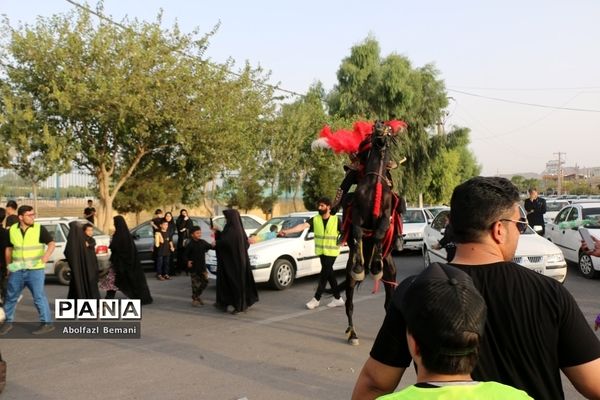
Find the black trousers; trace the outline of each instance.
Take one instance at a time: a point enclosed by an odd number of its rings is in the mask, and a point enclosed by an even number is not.
[[[319,281],[317,289],[315,295],[315,299],[320,300],[325,288],[328,281],[333,292],[336,299],[340,299],[340,291],[337,284],[337,281],[334,275],[333,266],[337,257],[331,256],[319,255],[322,268],[319,277]]]

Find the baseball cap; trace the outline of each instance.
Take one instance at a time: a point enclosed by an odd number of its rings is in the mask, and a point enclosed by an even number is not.
[[[433,263],[420,274],[406,280],[399,286],[399,307],[405,320],[407,328],[420,346],[427,349],[432,353],[447,356],[464,356],[474,353],[478,348],[471,342],[467,343],[464,339],[466,333],[476,333],[480,339],[484,332],[487,308],[484,299],[474,285],[470,276],[460,269],[446,264]]]

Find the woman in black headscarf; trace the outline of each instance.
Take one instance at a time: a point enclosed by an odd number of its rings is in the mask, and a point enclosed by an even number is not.
[[[93,226],[90,224],[83,225],[77,221],[73,221],[68,224],[70,228],[64,253],[71,271],[71,276],[68,295],[68,299],[99,299],[100,295],[98,287],[98,264],[95,251],[95,241],[92,237],[85,234],[86,227],[93,233]]]
[[[216,232],[217,275],[217,295],[216,306],[224,310],[230,305],[234,307],[233,314],[244,311],[258,300],[258,294],[254,280],[247,250],[249,246],[248,239],[242,225],[241,218],[237,210],[229,209],[223,212],[226,222],[222,232]]]
[[[139,261],[135,245],[124,218],[120,215],[114,217],[115,232],[110,245],[111,253],[110,259],[111,265],[115,272],[115,284],[127,297],[141,300],[141,304],[149,304],[153,301],[147,284],[146,277]]]

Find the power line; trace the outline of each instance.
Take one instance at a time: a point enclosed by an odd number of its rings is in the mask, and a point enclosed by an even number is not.
[[[96,16],[101,19],[122,29],[131,31],[131,28],[124,25],[111,19],[104,15],[98,12],[93,10],[87,6],[85,6],[72,0],[64,0],[67,2]],[[304,97],[307,95],[290,90],[279,87],[279,86],[257,81],[251,80],[254,83],[258,85],[267,87],[277,91],[283,92],[292,95],[300,97]],[[176,49],[176,52],[186,57],[198,60],[202,62],[207,62],[198,57]],[[243,76],[241,74],[234,72],[228,69],[221,65],[214,65],[214,66],[222,69],[234,76],[239,77]]]
[[[577,91],[596,90],[600,90],[600,86],[573,87],[560,87],[538,88],[514,88],[486,87],[464,86],[459,86],[453,85],[453,87],[461,89],[473,90],[492,91],[564,91]]]
[[[541,108],[570,111],[600,113],[600,110],[592,109],[573,108],[569,107],[563,107],[548,105],[533,103],[524,102],[513,100],[482,95],[476,94],[454,89],[448,88],[448,91],[462,94],[474,97],[482,98],[494,101],[497,101],[506,103],[522,105]]]

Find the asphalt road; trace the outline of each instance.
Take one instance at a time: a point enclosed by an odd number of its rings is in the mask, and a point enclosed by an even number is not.
[[[191,308],[189,277],[177,276],[171,281],[159,282],[147,274],[155,303],[143,309],[142,338],[125,340],[93,339],[0,339],[1,354],[8,363],[8,383],[2,399],[238,399],[342,399],[349,398],[357,376],[368,354],[384,315],[382,291],[372,295],[372,281],[367,281],[356,295],[355,322],[361,341],[359,346],[347,345],[344,335],[347,324],[343,308],[329,309],[323,306],[313,311],[305,310],[304,305],[312,296],[317,283],[314,277],[297,280],[291,289],[279,292],[260,286],[260,301],[247,312],[235,316],[220,312],[210,305],[199,308]],[[590,322],[600,310],[599,290],[600,281],[585,280],[571,267],[565,285],[572,292]],[[398,280],[422,270],[422,258],[416,252],[396,257]],[[17,320],[38,320],[28,291],[17,309]],[[66,297],[67,288],[49,281],[47,291],[50,300]],[[208,305],[213,303],[215,294],[213,281],[203,296]],[[567,399],[581,398],[567,381],[564,385]],[[411,368],[400,385],[414,384],[415,376]]]

